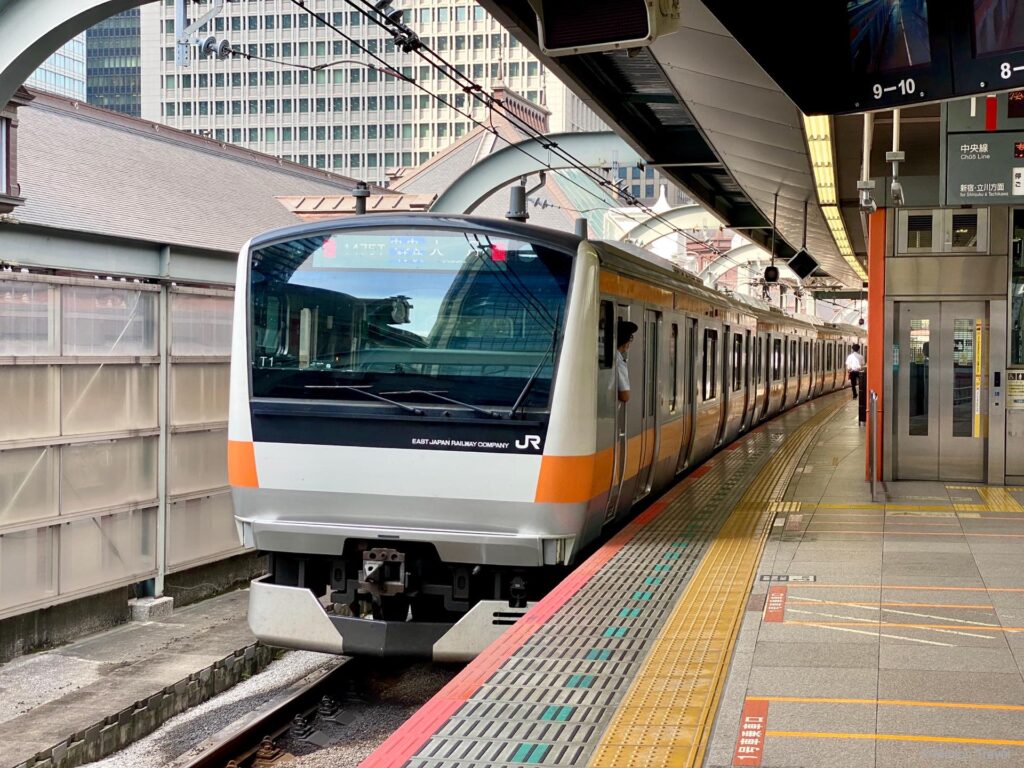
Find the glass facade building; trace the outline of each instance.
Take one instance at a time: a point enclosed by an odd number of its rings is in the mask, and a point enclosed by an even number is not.
[[[378,183],[386,182],[386,169],[417,167],[476,127],[471,118],[486,123],[488,110],[414,54],[398,52],[389,36],[342,0],[317,2],[314,9],[345,34],[467,115],[461,114],[408,83],[370,68],[373,58],[329,27],[285,0],[269,0],[261,4],[229,4],[200,34],[229,40],[232,46],[250,56],[274,60],[264,61],[237,56],[225,61],[212,59],[193,61],[187,69],[175,66],[174,4],[155,3],[142,7],[143,118],[307,165]],[[551,110],[550,131],[602,130],[600,120],[548,70],[477,4],[468,0],[415,0],[403,4],[406,20],[432,48],[489,91],[500,84]]]
[[[92,27],[87,31],[86,42],[87,99],[89,104],[135,117],[141,116],[141,67],[140,12],[137,7],[116,15]]]
[[[59,95],[81,100],[85,100],[87,95],[86,82],[86,33],[82,32],[66,43],[40,66],[25,83],[27,86]]]

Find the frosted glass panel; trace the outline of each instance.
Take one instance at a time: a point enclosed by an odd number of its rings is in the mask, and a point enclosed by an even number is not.
[[[20,366],[0,366],[0,441],[55,436],[60,433],[59,409],[59,369],[54,366]]]
[[[57,591],[56,568],[56,526],[0,535],[0,610],[9,608],[56,595]]]
[[[241,549],[233,515],[233,507],[230,492],[213,496],[176,502],[170,505],[168,549],[168,564],[173,567],[202,558],[228,554]]]
[[[63,350],[65,355],[153,355],[157,353],[157,293],[98,287],[62,286],[63,323]]]
[[[57,478],[58,448],[48,447],[0,451],[0,526],[49,517],[55,517],[59,514],[58,505]]]
[[[225,429],[206,432],[195,432],[170,435],[170,442],[168,472],[168,485],[170,495],[177,495],[227,486],[226,456],[227,452],[227,434]]]
[[[55,342],[54,325],[52,319],[55,301],[56,289],[48,284],[0,280],[0,355],[24,356],[57,354]]]
[[[143,577],[155,570],[156,509],[146,509],[74,521],[62,527],[60,553],[60,592],[66,593],[111,583],[129,577]]]
[[[186,356],[228,356],[231,351],[231,335],[233,308],[233,300],[228,297],[216,297],[176,293],[171,295],[171,354]]]
[[[157,468],[158,438],[148,437],[66,446],[62,447],[61,476],[61,513],[65,514],[155,499],[157,492]]]
[[[228,420],[229,364],[186,364],[180,363],[172,366],[171,385],[171,424],[176,425],[197,424]]]
[[[135,366],[131,365],[69,365],[64,367],[62,375],[62,410],[63,433],[69,435],[158,427],[157,406],[158,365]]]

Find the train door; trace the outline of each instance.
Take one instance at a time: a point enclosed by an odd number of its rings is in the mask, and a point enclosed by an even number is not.
[[[659,402],[659,354],[661,330],[661,313],[654,310],[645,310],[643,326],[642,397],[642,406],[640,414],[638,471],[635,489],[634,502],[644,498],[651,490],[656,467],[659,444],[658,406]]]
[[[680,342],[683,362],[681,388],[682,433],[680,450],[677,463],[677,473],[685,470],[689,464],[694,436],[696,398],[695,393],[695,372],[700,368],[697,364],[697,339],[698,319],[687,316],[683,321],[683,332]]]
[[[743,411],[742,409],[740,432],[744,431],[749,428],[750,422],[751,408],[754,396],[753,389],[753,383],[751,373],[751,348],[752,344],[751,333],[748,328],[744,333],[743,357],[744,361],[743,382]]]
[[[714,444],[716,448],[723,443],[729,418],[732,396],[730,384],[732,377],[734,363],[731,352],[733,335],[729,326],[724,326],[722,337],[721,356],[721,363],[719,417],[718,428]]]
[[[619,507],[626,474],[627,463],[628,435],[629,422],[628,415],[630,403],[619,402],[617,398],[617,384],[612,384],[614,415],[612,476],[608,496],[605,518],[606,523],[614,518]],[[620,304],[614,308],[614,319],[606,333],[611,334],[613,353],[617,342],[615,336],[619,323],[630,319],[630,306]],[[602,302],[605,309],[610,310],[611,302]],[[613,370],[616,364],[613,354]],[[631,385],[633,380],[631,372]],[[613,372],[613,378],[617,375]]]

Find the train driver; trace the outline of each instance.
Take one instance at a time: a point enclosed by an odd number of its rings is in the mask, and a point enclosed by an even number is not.
[[[634,335],[638,329],[637,324],[627,321],[620,320],[617,326],[616,337],[617,347],[615,355],[615,363],[617,384],[618,400],[624,403],[630,400],[630,388],[627,363],[628,350]]]

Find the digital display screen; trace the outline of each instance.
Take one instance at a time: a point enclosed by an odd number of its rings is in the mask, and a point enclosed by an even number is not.
[[[1014,155],[1014,159],[1024,159],[1024,142],[1015,142],[1013,151]]]
[[[877,74],[912,68],[931,63],[927,0],[847,0],[847,12],[851,63],[854,73],[861,75]]]
[[[1024,90],[1011,91],[1007,94],[1008,108],[1007,116],[1012,119],[1015,118],[1024,118]]]
[[[979,56],[1024,49],[1024,9],[1019,8],[1019,4],[989,0],[973,0],[973,25],[975,54]]]

